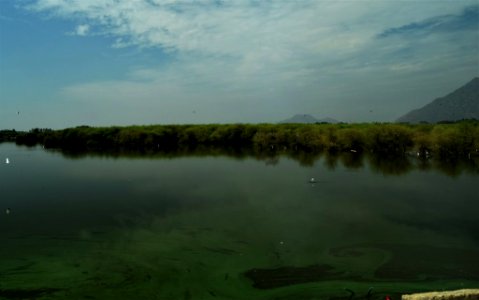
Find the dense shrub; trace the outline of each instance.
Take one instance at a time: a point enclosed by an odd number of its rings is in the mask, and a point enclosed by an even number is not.
[[[376,153],[385,154],[404,154],[407,150],[413,146],[413,132],[410,128],[403,126],[399,125],[383,124],[384,125],[373,126],[368,131],[368,146],[369,150]]]
[[[451,124],[420,124],[416,125],[398,124],[276,124],[179,125],[161,125],[118,127],[97,127],[82,126],[60,130],[40,129],[33,129],[28,132],[18,132],[10,130],[0,131],[0,141],[15,141],[19,144],[29,145],[42,144],[49,148],[58,148],[76,150],[126,149],[144,152],[184,149],[189,151],[201,147],[222,147],[239,151],[244,148],[255,148],[258,154],[262,151],[277,152],[318,153],[324,151],[332,153],[339,152],[366,152],[389,156],[402,156],[413,149],[422,155],[429,154],[441,157],[469,157],[479,155],[479,123],[475,121],[464,121]]]

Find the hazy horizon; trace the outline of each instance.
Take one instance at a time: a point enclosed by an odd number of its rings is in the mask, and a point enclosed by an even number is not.
[[[457,89],[479,75],[479,4],[476,0],[432,1],[411,2],[399,1],[299,1],[139,0],[135,1],[121,0],[21,0],[0,2],[0,129],[61,128],[82,125],[101,126],[143,124],[221,123],[247,123],[278,122],[298,114],[309,114],[319,119],[328,117],[347,122],[392,121],[411,110],[422,106]]]

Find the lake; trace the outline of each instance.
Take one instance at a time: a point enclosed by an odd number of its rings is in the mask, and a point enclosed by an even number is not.
[[[415,161],[395,165],[387,161],[359,158],[334,160],[326,156],[313,157],[306,163],[284,156],[260,159],[249,157],[207,156],[108,156],[88,155],[76,157],[42,149],[19,147],[13,144],[0,144],[0,299],[350,299],[383,299],[387,294],[398,300],[400,294],[421,291],[479,287],[479,172],[473,168],[431,164]]]

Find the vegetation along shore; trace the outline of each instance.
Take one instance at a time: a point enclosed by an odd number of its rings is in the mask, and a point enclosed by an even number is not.
[[[167,125],[94,127],[82,126],[58,130],[44,129],[33,129],[27,132],[11,130],[0,130],[0,142],[8,141],[27,146],[42,145],[46,148],[55,148],[72,151],[101,150],[159,151],[172,150],[194,150],[200,147],[237,148],[248,148],[260,151],[296,151],[316,153],[323,152],[335,152],[372,153],[384,156],[400,156],[410,154],[426,158],[432,156],[441,159],[469,158],[479,155],[479,120],[466,120],[458,122],[445,124],[393,124],[389,123],[339,124],[222,124],[194,125]]]

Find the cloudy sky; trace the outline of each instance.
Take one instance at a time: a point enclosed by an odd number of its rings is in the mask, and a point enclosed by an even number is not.
[[[319,118],[330,117],[349,122],[378,121],[392,121],[403,114],[450,92],[479,75],[479,2],[475,0],[419,0],[415,1],[385,0],[328,1],[316,0],[0,0],[0,128],[28,129],[34,127],[60,128],[81,125],[125,125],[129,124],[275,122],[299,113],[311,114]]]

